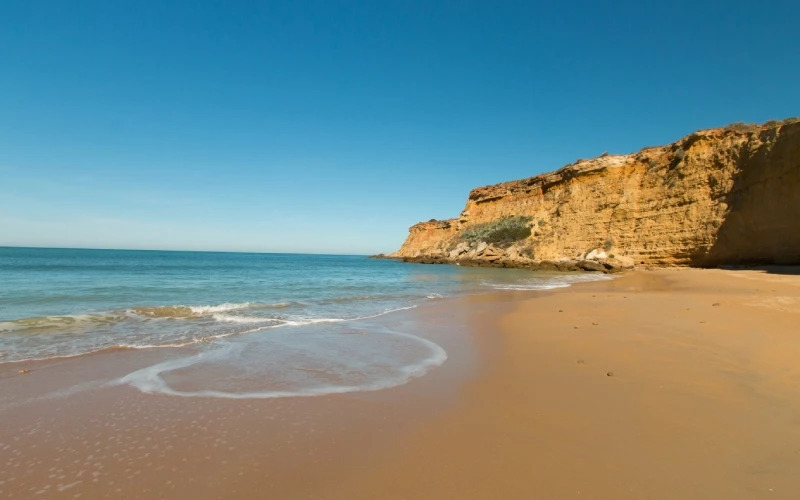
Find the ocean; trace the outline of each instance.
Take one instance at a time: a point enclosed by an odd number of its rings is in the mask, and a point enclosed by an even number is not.
[[[604,275],[549,273],[520,270],[413,264],[359,256],[28,248],[0,247],[0,363],[75,357],[104,350],[127,349],[180,349],[180,356],[133,373],[119,381],[151,393],[229,398],[299,396],[378,389],[401,384],[446,361],[448,353],[418,332],[390,330],[379,321],[381,317],[451,297],[497,290],[541,290],[567,286],[578,281],[606,279]],[[182,389],[177,386],[196,369],[225,371],[215,387]]]

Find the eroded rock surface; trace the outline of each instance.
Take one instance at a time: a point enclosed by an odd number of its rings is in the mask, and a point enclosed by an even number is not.
[[[659,266],[715,266],[725,264],[800,263],[800,120],[790,119],[758,125],[735,124],[728,127],[698,131],[667,146],[646,148],[629,155],[607,155],[577,162],[550,173],[472,190],[461,216],[450,220],[422,222],[413,226],[403,246],[389,257],[425,262],[457,262],[462,264],[557,269],[616,270],[639,264]],[[512,217],[525,219],[531,235],[513,242],[467,241],[466,237],[480,225],[491,224]]]

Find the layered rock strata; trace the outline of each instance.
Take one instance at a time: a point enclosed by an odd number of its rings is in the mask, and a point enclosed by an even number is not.
[[[425,262],[454,262],[463,264],[566,269],[612,270],[636,265],[708,267],[729,264],[800,263],[800,119],[790,119],[757,125],[736,124],[723,128],[698,131],[666,146],[650,147],[629,155],[605,155],[589,160],[579,160],[556,171],[521,180],[473,189],[465,208],[457,219],[424,221],[411,227],[409,236],[400,249],[388,257]],[[517,241],[475,241],[476,228],[485,228],[511,218],[525,220],[529,230]]]

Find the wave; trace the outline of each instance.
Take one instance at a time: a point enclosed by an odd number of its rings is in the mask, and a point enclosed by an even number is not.
[[[274,326],[303,326],[316,324],[329,323],[336,323],[345,321],[349,321],[342,318],[305,318],[307,319],[285,320],[280,324]]]
[[[151,318],[177,318],[175,319],[198,317],[202,315],[193,311],[190,306],[142,306],[140,307],[134,307],[130,309],[131,313]]]
[[[376,318],[390,313],[413,309],[417,307],[416,305],[410,305],[412,306],[401,307],[393,309],[388,309],[376,314],[351,318],[305,318],[290,320],[286,320],[283,325],[275,325],[278,326],[302,326],[323,323],[332,323],[352,321],[357,321]]]
[[[243,309],[253,306],[249,301],[244,303],[225,303],[217,305],[188,306],[191,311],[197,314],[203,315],[211,313],[227,312],[230,311]]]
[[[547,278],[536,278],[514,283],[495,283],[483,282],[483,285],[496,290],[524,291],[531,290],[546,290],[570,287],[574,284],[578,283],[613,280],[613,277],[603,274],[586,274],[576,274]]]
[[[263,317],[217,314],[213,314],[212,317],[215,321],[223,322],[241,324],[254,324],[270,322],[280,322],[282,321],[275,318]]]
[[[416,305],[388,310],[372,315],[350,318],[304,318],[282,319],[263,317],[247,317],[215,314],[210,316],[217,321],[246,325],[251,324],[255,327],[242,330],[234,330],[169,340],[162,343],[122,343],[98,347],[83,351],[60,354],[51,354],[44,356],[19,359],[4,359],[0,355],[0,364],[51,360],[56,359],[71,358],[111,351],[133,349],[178,348],[214,342],[219,339],[249,334],[281,327],[297,327],[329,323],[351,322],[375,318],[398,311],[413,309]],[[47,317],[43,319],[58,319],[65,318],[83,319],[94,322],[101,322],[120,321],[127,319],[123,316],[99,316],[80,315],[72,316]],[[42,318],[27,318],[10,322],[0,322],[0,333],[5,332],[2,328],[4,324],[25,323]],[[64,330],[63,323],[59,323],[52,329]],[[8,330],[16,333],[20,330]]]
[[[194,318],[210,316],[220,313],[250,309],[281,309],[289,307],[295,304],[291,302],[261,303],[243,302],[245,303],[224,303],[216,305],[178,305],[156,306],[139,306],[128,309],[131,313],[151,318],[168,318],[179,319]]]
[[[91,350],[80,352],[61,354],[54,354],[46,356],[7,360],[1,362],[4,364],[47,361],[51,360],[75,358],[103,353],[130,350],[158,348],[184,347],[196,342],[186,342],[184,343],[178,343],[158,345],[142,345],[124,344],[102,347]]]
[[[134,307],[130,309],[132,313],[152,318],[173,318],[178,319],[208,316],[213,314],[245,309],[251,307],[252,303],[247,302],[245,303],[224,303],[217,305],[196,305],[198,306],[184,305],[152,306],[142,306]],[[260,307],[269,306],[270,305],[259,305]]]
[[[47,316],[23,318],[15,320],[0,322],[0,333],[44,333],[51,332],[55,330],[61,331],[65,330],[69,331],[79,328],[91,325],[106,324],[110,324],[121,321],[125,318],[119,315],[93,314],[82,314],[78,315]]]
[[[356,321],[375,318],[394,312],[416,308],[416,305],[409,306],[390,309],[371,315],[348,318],[335,318],[323,317],[319,318],[309,317],[297,317],[279,318],[248,316],[219,315],[213,315],[212,318],[218,321],[245,324],[255,324],[268,322],[272,322],[272,325],[268,325],[255,330],[270,328],[275,328],[285,326],[303,326],[317,324]]]
[[[546,284],[519,284],[497,285],[492,285],[491,288],[498,290],[522,291],[531,290],[547,290],[561,288],[565,288],[571,286],[569,283],[548,283]]]
[[[112,352],[130,350],[142,350],[166,348],[179,348],[212,342],[216,340],[238,335],[259,331],[265,328],[255,328],[249,330],[237,332],[230,332],[213,335],[197,336],[190,339],[179,341],[173,341],[161,344],[133,344],[127,343],[105,346],[85,351],[62,354],[53,354],[45,356],[19,359],[3,360],[0,357],[0,364],[11,363],[36,362],[53,360],[74,358]]]
[[[23,318],[9,321],[0,321],[0,333],[47,333],[72,331],[92,325],[108,325],[129,319],[170,319],[179,320],[209,318],[219,322],[246,324],[271,323],[277,322],[292,326],[321,322],[356,320],[362,318],[304,318],[300,319],[242,314],[226,314],[234,312],[282,309],[308,305],[304,303],[284,301],[285,302],[265,303],[246,302],[242,303],[224,303],[216,305],[183,305],[137,306],[124,310],[119,310],[101,313],[62,315]],[[320,301],[320,303],[344,302],[358,300],[368,300],[369,296],[359,296]]]

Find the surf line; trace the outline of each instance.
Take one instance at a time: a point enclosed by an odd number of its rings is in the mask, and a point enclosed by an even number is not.
[[[429,355],[420,361],[399,367],[394,374],[380,380],[361,384],[350,385],[346,384],[318,386],[294,390],[283,390],[234,392],[206,389],[187,391],[175,389],[163,378],[162,374],[210,361],[235,358],[247,349],[247,343],[228,343],[211,350],[162,362],[133,372],[111,382],[110,385],[129,385],[146,394],[158,394],[185,397],[199,397],[233,399],[268,399],[288,397],[306,397],[367,391],[376,391],[402,385],[415,378],[423,376],[432,369],[441,365],[449,358],[446,351],[436,343],[418,336],[386,329],[383,333],[421,344],[427,348]]]

